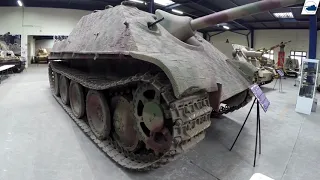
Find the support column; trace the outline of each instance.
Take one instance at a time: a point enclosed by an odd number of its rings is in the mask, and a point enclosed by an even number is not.
[[[251,41],[250,46],[252,48],[254,48],[254,31],[252,28],[250,31],[250,36],[251,34],[250,39],[250,43]]]
[[[316,59],[317,42],[317,15],[310,15],[309,18],[309,52],[308,57],[311,59]]]
[[[26,65],[25,67],[27,68],[29,63],[28,60],[28,51],[27,53],[28,42],[27,35],[24,33],[22,33],[21,38],[21,57],[26,60]]]
[[[208,41],[208,33],[207,32],[203,32],[203,38]]]
[[[150,0],[149,7],[149,12],[153,14],[154,14],[155,9],[154,4],[154,0]]]

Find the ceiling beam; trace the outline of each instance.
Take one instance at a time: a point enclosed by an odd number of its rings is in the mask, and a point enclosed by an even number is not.
[[[189,2],[191,2],[200,6],[204,9],[208,10],[210,13],[215,13],[220,11],[223,9],[219,9],[215,7],[216,8],[212,8],[211,4],[210,6],[205,6],[201,4],[200,4],[195,0],[189,0]],[[242,24],[236,20],[234,20],[229,22],[232,22],[248,30],[252,29],[252,27],[249,27]]]
[[[288,8],[302,8],[303,6],[303,4],[298,4],[296,5],[288,6]]]
[[[259,21],[242,21],[243,24],[251,23],[249,24],[258,23],[277,23],[280,21],[274,20],[263,20]],[[294,23],[305,22],[309,22],[309,20],[302,20],[288,19],[284,19],[282,20],[278,19],[282,22],[287,23]],[[317,21],[320,22],[320,20]]]
[[[183,4],[176,3],[174,4],[173,4],[166,6],[161,9],[166,10],[167,10],[175,8],[180,6]]]
[[[309,28],[304,28],[295,27],[291,28],[256,28],[253,30],[309,30]],[[222,30],[213,30],[211,31],[206,31],[209,32],[213,33],[215,32],[219,32]],[[320,28],[316,29],[319,30],[320,30]],[[240,28],[239,30],[241,30]],[[244,30],[243,28],[242,30]]]
[[[272,18],[273,16],[274,20],[274,21],[278,22],[282,28],[284,27],[280,20],[273,15],[269,10],[268,13]]]
[[[214,9],[210,7],[202,6],[204,5],[198,4],[203,0],[188,0],[184,3],[177,3],[170,5],[167,6],[162,9],[167,10],[178,7],[182,5],[187,5],[192,3],[197,5],[200,6],[205,9],[209,11],[210,13],[214,13],[223,10],[221,9]],[[248,30],[252,29],[252,27],[248,27],[242,24],[236,20],[232,20],[234,21],[230,21]],[[192,15],[193,17],[197,17],[197,16],[187,13],[185,14]],[[207,13],[201,10],[199,10],[206,14],[207,16]],[[200,9],[196,9],[194,10],[198,10]]]

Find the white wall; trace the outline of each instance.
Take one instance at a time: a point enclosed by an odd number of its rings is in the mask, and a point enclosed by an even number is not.
[[[269,48],[280,43],[281,42],[292,41],[286,45],[285,48],[285,54],[286,58],[289,54],[290,56],[290,51],[306,51],[308,55],[309,47],[309,30],[256,30],[254,36],[255,34],[254,43],[254,47],[255,49],[259,49],[265,47],[265,48]],[[278,59],[278,53],[280,49],[281,48],[276,48],[274,54],[274,59],[276,63]]]
[[[17,7],[0,7],[0,21],[2,25],[0,27],[0,34],[3,34],[7,32],[11,32],[11,34],[18,34],[41,35],[68,35],[79,20],[83,16],[91,13],[90,11],[76,10],[69,9],[47,8],[43,8],[23,7],[25,8]]]
[[[34,36],[28,36],[27,39],[28,43],[27,47],[28,51],[28,58],[27,56],[28,62],[31,62],[32,57],[35,55],[35,41],[33,37]]]
[[[73,28],[80,19],[81,17],[90,13],[90,11],[77,10],[67,9],[47,8],[19,7],[0,7],[0,20],[1,24],[0,29],[0,34],[5,34],[3,33],[9,32],[12,34],[21,34],[21,42],[22,56],[27,57],[28,53],[27,48],[28,44],[27,35],[69,35]]]
[[[280,42],[291,41],[291,43],[287,44],[285,48],[285,53],[286,57],[289,55],[291,50],[298,51],[306,51],[308,55],[309,45],[309,30],[293,30],[287,29],[289,30],[254,30],[254,48],[256,49],[265,48],[269,48],[280,43]],[[211,39],[212,42],[225,42],[228,38],[230,43],[234,43],[238,44],[247,45],[246,36],[241,35],[230,32],[225,32],[216,36],[212,36]],[[320,58],[320,35],[318,35],[317,44],[317,57]],[[274,59],[277,63],[279,48],[276,48],[274,54],[275,56]]]

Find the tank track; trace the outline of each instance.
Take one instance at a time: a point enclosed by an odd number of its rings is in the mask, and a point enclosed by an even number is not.
[[[211,116],[213,117],[217,117],[222,115],[225,114],[232,112],[241,108],[248,104],[252,99],[252,95],[250,94],[249,90],[245,90],[247,91],[246,97],[243,102],[236,106],[233,106],[231,107],[227,105],[223,106],[220,106],[219,111],[214,111],[213,109]]]
[[[74,81],[89,89],[104,90],[109,88],[122,87],[132,83],[151,83],[156,87],[163,89],[162,95],[169,106],[169,114],[173,122],[173,140],[172,145],[169,151],[162,155],[156,155],[155,153],[148,151],[143,151],[139,153],[134,153],[124,150],[115,140],[110,137],[107,139],[102,141],[97,139],[86,122],[86,118],[78,119],[74,116],[70,107],[63,104],[60,98],[52,93],[52,94],[57,101],[86,135],[87,135],[96,146],[110,158],[123,167],[134,170],[145,171],[157,168],[171,161],[175,160],[178,156],[186,151],[202,140],[205,136],[205,129],[211,125],[210,116],[212,109],[209,104],[208,94],[202,93],[186,97],[178,100],[173,97],[172,93],[168,91],[168,85],[163,85],[157,80],[157,76],[152,76],[148,73],[142,75],[138,75],[118,80],[107,80],[104,78],[95,76],[91,76],[83,72],[63,66],[57,63],[50,62],[48,72],[51,79],[54,72],[63,75],[69,79]],[[52,92],[53,90],[53,80],[49,79]]]

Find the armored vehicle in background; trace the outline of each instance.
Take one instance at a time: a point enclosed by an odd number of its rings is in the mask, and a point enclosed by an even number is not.
[[[15,65],[12,67],[12,71],[15,73],[19,73],[21,72],[25,69],[25,65],[26,61],[22,60],[21,57],[15,56],[16,55],[12,52],[14,51],[8,51],[0,50],[0,66],[7,65]]]
[[[9,50],[14,52],[15,56],[21,56],[21,39],[17,36],[12,36],[9,31],[3,35],[0,35],[0,50]],[[3,49],[3,46],[7,47],[5,48],[7,49]]]
[[[256,84],[262,85],[270,83],[273,79],[275,74],[276,74],[275,70],[270,68],[261,66],[259,61],[255,58],[262,56],[262,52],[255,51],[254,49],[241,45],[228,43],[220,42],[216,42],[212,44],[230,58],[242,64],[242,66],[238,68],[241,72],[242,71],[245,75],[250,77],[253,83],[258,83]]]
[[[223,11],[199,18],[194,20],[189,17],[177,16],[157,9],[155,15],[140,10],[130,5],[121,5],[84,16],[76,26],[66,40],[60,41],[55,43],[49,57],[49,80],[53,95],[59,103],[79,126],[103,152],[120,165],[129,169],[144,170],[158,167],[172,160],[192,147],[204,138],[206,129],[211,125],[210,115],[212,111],[217,114],[230,112],[246,105],[251,98],[248,87],[251,83],[231,64],[227,62],[227,57],[208,42],[194,32],[200,29],[247,15],[283,6],[295,4],[295,0],[275,0],[271,1],[262,1]],[[219,109],[221,103],[226,104],[223,108]]]
[[[217,48],[217,49],[228,57],[227,62],[228,62],[237,69],[239,73],[240,73],[245,77],[246,77],[249,82],[253,83],[257,83],[259,82],[258,69],[253,64],[248,62],[245,60],[238,58],[238,56],[235,50],[234,49],[233,44],[229,43],[221,42],[212,42],[213,46]]]
[[[44,62],[48,63],[48,58],[49,54],[46,49],[42,48],[39,48],[37,52],[32,61],[32,63],[35,63]]]
[[[9,48],[15,55],[20,57],[21,55],[21,45],[17,43],[13,43],[15,44],[9,44]]]
[[[277,74],[274,68],[261,66],[260,62],[257,59],[257,57],[261,57],[263,54],[264,53],[255,50],[246,46],[237,44],[233,44],[234,52],[234,56],[238,58],[241,61],[246,61],[254,65],[258,70],[258,74],[257,83],[261,85],[267,84],[273,81],[274,77]]]
[[[25,68],[25,65],[26,61],[24,60],[22,60],[22,58],[15,55],[13,51],[9,50],[9,48],[5,42],[4,41],[0,41],[0,66],[7,65],[14,65],[14,67],[12,67],[13,72],[18,73],[22,72]]]
[[[285,60],[283,65],[283,69],[284,73],[288,76],[294,77],[298,77],[298,75],[300,70],[299,66],[300,68],[299,61],[296,59],[292,59],[289,55]]]

